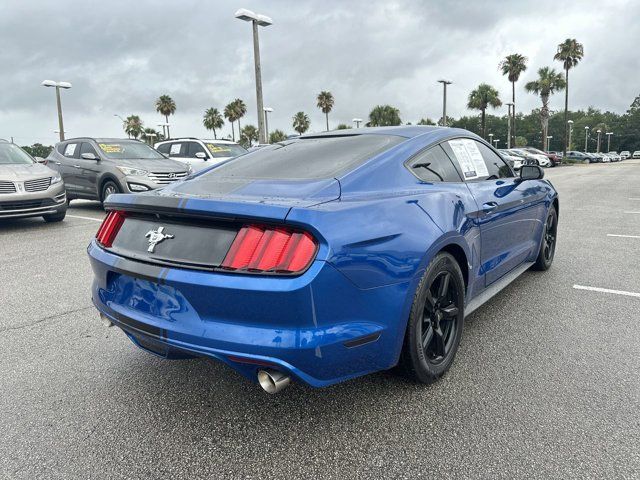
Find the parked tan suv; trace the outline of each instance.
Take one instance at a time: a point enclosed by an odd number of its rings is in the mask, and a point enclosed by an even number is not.
[[[67,207],[64,183],[60,174],[44,165],[37,162],[28,154],[15,144],[0,140],[0,219],[10,218],[42,216],[46,222],[58,222],[64,219]]]

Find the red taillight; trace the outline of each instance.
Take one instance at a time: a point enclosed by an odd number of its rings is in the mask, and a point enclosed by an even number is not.
[[[309,233],[293,231],[283,228],[277,228],[253,225],[249,225],[241,228],[226,255],[221,267],[228,270],[238,271],[280,273],[286,274],[303,272],[313,260],[317,250],[317,244]]]
[[[96,235],[97,242],[106,247],[111,247],[116,236],[121,227],[124,222],[126,216],[125,212],[119,211],[110,211],[101,225]]]

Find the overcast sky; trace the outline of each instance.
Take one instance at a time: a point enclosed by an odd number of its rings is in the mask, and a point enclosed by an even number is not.
[[[504,101],[510,97],[510,85],[497,68],[504,55],[517,52],[529,57],[529,67],[517,85],[516,98],[520,109],[528,110],[539,105],[538,98],[525,92],[523,84],[535,77],[538,67],[550,65],[560,70],[561,64],[552,60],[557,44],[571,36],[584,44],[585,58],[570,75],[570,103],[573,108],[595,107],[623,113],[640,90],[638,52],[640,41],[640,0],[608,0],[564,2],[544,0],[520,1],[420,1],[416,0],[352,1],[329,0],[317,1],[170,1],[3,0],[0,6],[0,139],[14,136],[19,144],[55,143],[57,125],[54,90],[39,86],[43,79],[73,82],[73,88],[62,93],[66,136],[123,136],[121,123],[114,115],[139,114],[146,125],[154,127],[163,120],[153,109],[156,98],[167,93],[177,102],[177,114],[171,119],[173,135],[211,137],[202,126],[202,113],[211,105],[222,110],[230,100],[240,97],[247,103],[248,113],[242,124],[257,124],[250,24],[234,19],[234,12],[241,6],[273,17],[274,25],[260,30],[265,105],[275,108],[268,125],[292,134],[291,117],[301,109],[311,117],[311,130],[324,130],[323,114],[316,107],[315,96],[322,90],[331,90],[336,100],[329,124],[350,123],[353,117],[366,118],[373,105],[388,103],[400,109],[403,122],[417,122],[421,117],[440,118],[442,107],[440,77],[449,78],[448,113],[454,116],[469,113],[465,106],[469,91],[483,81],[498,88]],[[552,109],[562,109],[563,94],[552,97]],[[231,133],[229,123],[224,124],[223,135]]]

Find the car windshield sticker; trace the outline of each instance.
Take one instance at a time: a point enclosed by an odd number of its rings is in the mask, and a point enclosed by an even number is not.
[[[64,156],[68,156],[69,157],[73,156],[76,148],[77,144],[73,143],[74,144],[68,144],[65,149],[64,154]]]
[[[124,148],[120,145],[116,144],[108,144],[100,143],[99,146],[102,151],[108,154],[113,153],[122,153]]]
[[[171,144],[171,145],[169,154],[172,155],[179,154],[181,149],[181,144],[179,143],[178,143]]]
[[[230,152],[231,150],[222,146],[217,145],[208,143],[207,147],[212,154],[214,153],[225,152]]]
[[[456,140],[451,140],[448,142],[461,169],[465,179],[474,179],[479,177],[488,176],[488,171],[483,158],[474,140],[466,139],[458,139]]]

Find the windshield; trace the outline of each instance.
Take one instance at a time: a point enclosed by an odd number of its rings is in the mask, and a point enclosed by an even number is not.
[[[213,158],[222,158],[235,157],[247,153],[247,150],[242,147],[242,146],[234,144],[230,144],[210,142],[205,142],[205,144],[210,153]]]
[[[113,159],[160,159],[167,158],[146,144],[140,142],[128,141],[119,142],[117,141],[111,141],[109,142],[98,142],[98,145],[103,154],[107,157]]]
[[[0,143],[0,164],[33,164],[34,162],[30,156],[19,147],[13,144],[9,143]]]
[[[249,178],[256,179],[322,179],[336,177],[360,165],[370,158],[402,142],[405,138],[388,135],[352,135],[330,137],[302,138],[272,145],[248,153],[211,170],[204,176]]]

